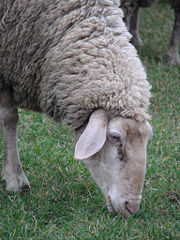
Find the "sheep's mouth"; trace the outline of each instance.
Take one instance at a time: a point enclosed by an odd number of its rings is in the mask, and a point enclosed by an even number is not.
[[[109,195],[106,199],[106,202],[108,210],[112,215],[118,216],[122,217],[120,216],[124,216],[125,218],[132,215],[131,212],[130,212],[124,208],[122,209],[123,208],[119,206],[118,210],[114,207],[111,199]]]
[[[109,195],[106,199],[106,202],[108,210],[110,213],[117,216],[118,215],[119,216],[124,215],[122,209],[119,207],[118,211],[115,209],[112,203],[110,196]]]

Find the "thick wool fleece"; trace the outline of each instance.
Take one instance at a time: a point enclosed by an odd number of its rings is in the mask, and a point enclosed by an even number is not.
[[[63,119],[67,124],[71,124],[73,128],[77,128],[83,124],[94,110],[101,108],[107,110],[110,116],[118,115],[127,118],[132,118],[138,121],[143,121],[149,118],[147,111],[150,95],[150,86],[146,79],[146,74],[135,49],[129,42],[130,36],[122,20],[123,14],[119,6],[119,0],[37,0],[35,1],[15,0],[12,6],[5,11],[0,22],[0,83],[1,88],[10,88],[16,102],[19,107],[45,112],[57,121]]]

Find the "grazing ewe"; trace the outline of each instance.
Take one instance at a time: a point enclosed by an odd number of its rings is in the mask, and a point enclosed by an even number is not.
[[[139,16],[140,8],[143,7],[149,7],[153,4],[159,1],[157,0],[122,0],[120,6],[123,10],[125,15],[124,20],[129,30],[132,35],[132,39],[131,42],[132,42],[134,46],[141,46],[142,42],[139,36],[139,32],[138,27],[139,23]],[[167,55],[170,63],[173,64],[180,64],[180,58],[178,53],[180,40],[180,1],[178,0],[172,0],[172,7],[174,11],[175,16],[174,25],[168,47],[167,51]]]
[[[119,0],[38,0],[34,1],[22,0],[2,0],[1,5],[2,13],[0,23],[0,122],[2,130],[5,158],[2,175],[6,183],[6,190],[15,192],[30,186],[28,181],[22,169],[17,148],[17,130],[18,116],[17,107],[42,112],[47,114],[58,122],[62,120],[74,128],[76,137],[75,158],[84,162],[105,196],[109,210],[118,213],[122,212],[126,215],[133,215],[138,211],[144,179],[146,166],[146,146],[152,130],[148,122],[149,116],[147,112],[150,95],[150,86],[146,79],[146,74],[135,49],[129,42],[130,36],[122,19],[123,13],[119,6]]]

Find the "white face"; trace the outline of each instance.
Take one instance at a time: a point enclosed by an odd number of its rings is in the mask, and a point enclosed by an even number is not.
[[[108,121],[103,120],[103,124],[98,125],[97,130],[98,128],[97,134],[91,134],[96,128],[90,121],[79,140],[83,140],[83,144],[79,144],[80,151],[82,152],[85,145],[87,146],[86,154],[81,156],[80,156],[78,148],[78,141],[76,146],[75,157],[82,160],[86,165],[90,171],[92,176],[102,191],[106,199],[108,208],[109,210],[118,214],[122,212],[126,215],[134,215],[138,210],[140,202],[146,168],[146,145],[152,133],[151,127],[148,122],[140,123],[130,119],[126,119],[118,117]],[[99,144],[99,150],[96,149],[94,154],[90,153],[92,149],[96,148]],[[95,120],[95,125],[99,119],[104,118],[96,115]],[[100,131],[102,127],[103,129],[107,122],[105,133]],[[81,139],[84,133],[87,140]],[[90,123],[90,131],[86,131],[89,124]],[[103,143],[101,140],[105,138]],[[99,141],[98,137],[101,138]],[[93,137],[89,136],[93,135]]]

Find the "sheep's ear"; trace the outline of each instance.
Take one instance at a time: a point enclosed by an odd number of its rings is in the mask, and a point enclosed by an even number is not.
[[[105,111],[103,110],[97,110],[91,114],[89,121],[86,127],[76,144],[75,149],[75,153],[74,155],[75,159],[80,160],[86,159],[92,156],[98,152],[103,146],[106,140],[106,135],[108,122],[108,118]]]

